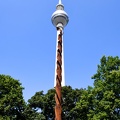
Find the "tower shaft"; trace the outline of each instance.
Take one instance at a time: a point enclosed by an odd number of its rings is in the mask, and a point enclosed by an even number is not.
[[[57,34],[58,32],[57,37],[57,49],[56,54],[57,52],[56,61],[57,59],[56,66],[57,66],[56,69],[56,82],[55,91],[56,89],[55,98],[56,103],[55,108],[55,120],[61,120],[62,109],[61,102],[62,98],[61,91],[62,85],[61,87],[62,79],[62,35],[63,31],[62,28],[58,27],[57,28]]]
[[[62,45],[61,43],[62,47],[62,57],[61,55],[62,59],[62,66],[61,64],[62,70],[62,78],[61,85],[62,87],[65,86],[65,76],[64,63],[64,51],[63,38],[63,34],[61,37],[62,41]],[[56,73],[57,65],[57,58],[58,54],[57,56],[57,50],[59,45],[58,41],[60,32],[61,31],[57,30],[57,34],[56,47],[56,54],[55,67],[55,71],[54,84],[54,88],[56,85],[56,81],[57,71]],[[62,34],[63,32],[63,28],[61,27],[57,27],[62,30]]]
[[[52,14],[51,21],[52,19],[52,23],[57,29],[57,37],[56,52],[56,60],[55,67],[56,65],[55,70],[55,76],[54,85],[56,93],[55,94],[55,103],[56,101],[55,108],[55,120],[62,120],[62,108],[61,104],[62,100],[62,96],[61,92],[62,86],[65,86],[65,82],[64,69],[64,57],[63,42],[63,30],[64,28],[67,24],[69,20],[67,13],[64,10],[64,5],[63,5],[61,0],[59,0],[59,2],[56,7],[56,11]]]

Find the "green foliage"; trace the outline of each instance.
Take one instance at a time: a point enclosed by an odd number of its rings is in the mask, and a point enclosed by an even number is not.
[[[10,119],[15,120],[13,119],[22,120],[20,119],[24,120],[24,116],[22,114],[24,110],[24,105],[25,105],[22,94],[23,86],[22,88],[21,83],[17,80],[16,80],[9,76],[1,75],[0,76],[0,115],[1,119],[12,120]]]
[[[74,115],[74,119],[72,120],[76,119],[81,120],[88,120],[88,116],[87,116],[89,112],[89,111],[93,109],[93,96],[92,92],[93,88],[92,87],[88,87],[88,88],[86,91],[85,88],[82,92],[80,99],[76,104],[74,108],[72,109],[71,114],[73,117]]]
[[[88,89],[83,91],[80,98],[79,102],[77,102],[75,107],[72,109],[72,113],[71,114],[77,118],[75,119],[86,120],[120,120],[120,59],[117,57],[110,57],[112,56],[107,57],[103,56],[100,62],[100,65],[98,65],[98,69],[96,74],[92,77],[94,80],[94,87],[88,87]]]
[[[116,120],[120,119],[120,68],[120,59],[117,57],[110,57],[112,56],[107,57],[103,56],[101,60],[101,62],[99,66],[98,64],[98,69],[96,74],[92,77],[95,81],[94,84],[94,88],[92,92],[93,92],[94,96],[94,102],[93,107],[94,105],[94,110],[91,110],[90,114],[88,115],[90,116],[95,120],[103,120],[101,119],[110,120]]]
[[[45,116],[39,112],[36,112],[38,111],[33,109],[28,105],[27,105],[24,111],[24,115],[26,120],[45,120]]]
[[[62,90],[62,120],[120,120],[120,61],[119,57],[113,57],[111,56],[107,57],[103,56],[100,61],[100,63],[98,66],[97,73],[91,78],[94,79],[94,87],[90,87],[89,85],[87,89],[72,89],[72,87],[68,86],[63,87]],[[54,120],[55,116],[54,110],[55,104],[55,89],[51,89],[45,94],[44,95],[43,91],[38,92],[28,100],[28,104],[25,104],[22,94],[23,87],[22,87],[20,82],[19,81],[12,78],[10,76],[0,75],[0,120]]]
[[[42,114],[44,115],[46,120],[50,119],[53,120],[55,116],[54,110],[55,104],[55,97],[54,99],[55,93],[55,89],[51,89],[45,94],[44,95],[42,91],[38,92],[32,97],[30,97],[32,98],[28,100],[29,104],[29,105],[32,109],[41,111],[41,115]],[[62,88],[62,120],[70,119],[72,120],[73,118],[72,114],[71,116],[71,111],[75,106],[77,101],[79,101],[81,93],[82,90],[77,89],[73,90],[70,86],[66,86]]]
[[[81,95],[83,91],[83,89],[72,89],[72,87],[68,86],[66,86],[62,88],[62,97],[63,101],[62,102],[62,120],[64,120],[71,119],[69,120],[75,119],[75,115],[74,117],[72,113],[74,107],[75,107],[77,102],[80,100]]]
[[[28,100],[28,104],[29,103],[28,105],[32,108],[31,109],[38,111],[41,111],[41,115],[42,113],[45,117],[47,119],[52,118],[50,119],[54,118],[54,110],[55,100],[54,99],[55,91],[56,90],[52,89],[50,90],[45,94],[43,94],[43,91],[38,92],[37,91],[33,97],[30,97],[32,98]]]

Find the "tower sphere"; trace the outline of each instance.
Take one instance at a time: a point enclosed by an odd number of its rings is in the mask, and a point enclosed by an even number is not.
[[[56,10],[52,15],[51,19],[54,26],[57,27],[60,25],[58,24],[62,24],[62,27],[65,27],[67,24],[69,20],[67,13],[64,11],[64,7],[63,4],[59,3],[56,7]]]

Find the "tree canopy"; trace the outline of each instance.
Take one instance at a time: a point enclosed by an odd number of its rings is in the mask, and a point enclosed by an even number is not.
[[[94,88],[92,92],[93,92],[94,96],[94,105],[93,103],[94,110],[91,111],[91,115],[89,116],[93,116],[93,118],[97,120],[101,119],[112,120],[116,120],[120,119],[120,61],[119,57],[113,57],[111,56],[107,57],[103,56],[100,62],[100,65],[98,65],[98,69],[96,74],[92,77],[94,80]],[[94,111],[96,112],[93,112]]]
[[[94,86],[88,86],[88,88],[84,89],[80,88],[78,89],[74,89],[70,86],[66,86],[62,88],[62,120],[120,120],[120,61],[119,57],[105,56],[103,56],[100,61],[100,64],[98,65],[97,72],[91,77],[94,81]],[[1,75],[0,76],[0,120],[54,120],[55,115],[54,112],[55,101],[54,97],[55,95],[55,89],[51,89],[47,91],[47,94],[42,91],[37,92],[29,99],[27,103],[24,101],[22,92],[23,88],[18,80],[16,80],[9,76]]]
[[[32,98],[28,100],[28,104],[32,109],[36,110],[41,111],[41,115],[42,114],[45,116],[46,120],[50,120],[48,119],[54,120],[54,114],[55,98],[54,100],[55,93],[55,89],[51,89],[45,94],[43,94],[43,91],[38,92],[32,97],[30,97]],[[69,86],[66,86],[62,88],[62,120],[71,119],[72,119],[73,116],[71,116],[71,110],[75,107],[76,103],[76,102],[80,100],[80,97],[82,89],[73,89]]]
[[[23,113],[24,109],[25,103],[23,99],[23,95],[22,93],[23,87],[22,87],[20,82],[17,80],[16,80],[9,76],[1,75],[0,76],[0,115],[1,119],[14,120],[14,119],[21,120],[21,119],[24,120],[24,117],[22,113]]]
[[[83,93],[79,102],[77,102],[76,106],[73,110],[73,116],[77,115],[78,116],[80,120],[119,120],[120,118],[120,80],[120,59],[117,57],[113,57],[111,56],[107,57],[103,56],[100,61],[100,63],[98,66],[97,73],[93,75],[92,79],[94,79],[94,87],[87,87],[89,88],[85,91]]]

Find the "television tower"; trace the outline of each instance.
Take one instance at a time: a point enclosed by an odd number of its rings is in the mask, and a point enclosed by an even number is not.
[[[56,55],[55,70],[55,75],[54,86],[56,91],[55,96],[56,105],[55,106],[55,120],[59,120],[63,119],[61,117],[62,110],[61,103],[62,98],[61,91],[61,89],[64,85],[65,87],[65,81],[64,66],[64,57],[63,42],[63,32],[64,28],[67,24],[69,20],[67,13],[64,10],[64,5],[63,5],[61,0],[59,0],[59,2],[56,7],[56,11],[52,14],[52,19],[51,17],[52,23],[56,28],[57,30],[57,36],[56,51]]]

